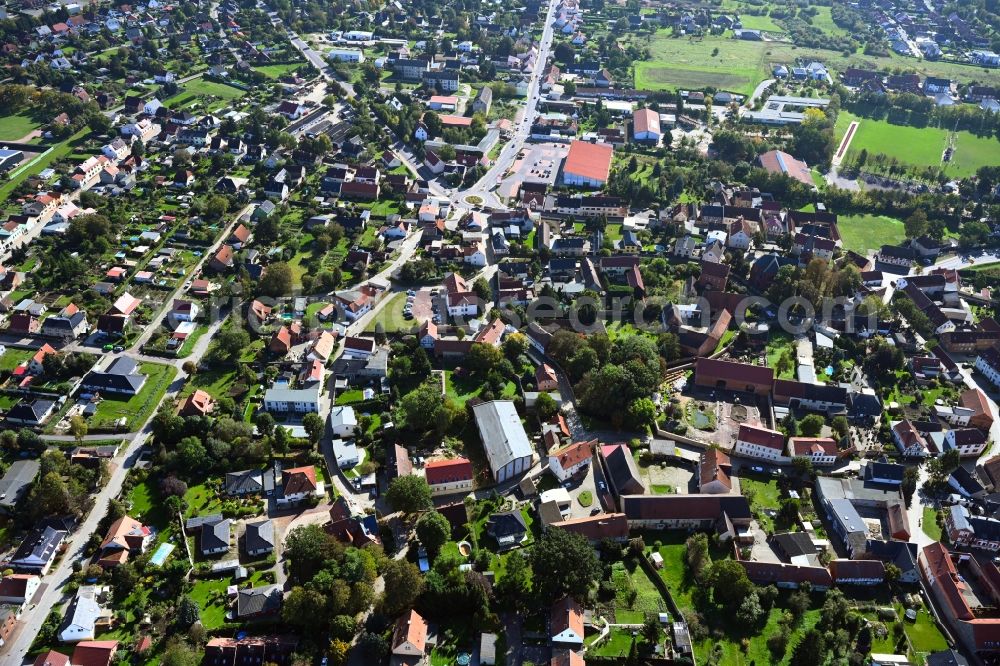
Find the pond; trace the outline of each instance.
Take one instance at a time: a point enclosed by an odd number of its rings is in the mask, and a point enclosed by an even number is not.
[[[690,421],[693,426],[698,429],[706,429],[710,427],[711,421],[708,415],[700,408],[691,410],[690,417]]]

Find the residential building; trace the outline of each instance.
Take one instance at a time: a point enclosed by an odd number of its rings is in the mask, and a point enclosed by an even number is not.
[[[152,540],[153,536],[152,530],[138,521],[128,516],[123,516],[114,522],[109,528],[99,548],[99,555],[98,564],[106,568],[117,566],[127,561],[130,556],[138,556],[145,550]]]
[[[460,457],[456,458],[429,460],[424,469],[426,480],[434,496],[470,492],[473,488],[473,482],[474,474],[472,464],[467,458]]]
[[[548,468],[559,482],[565,482],[580,472],[585,470],[589,467],[594,451],[594,447],[598,444],[597,440],[574,443],[551,452],[548,457]]]
[[[830,466],[836,463],[839,451],[835,440],[827,438],[790,437],[788,443],[788,454],[789,458],[802,457],[808,458],[814,466]]]
[[[753,517],[747,499],[739,495],[627,495],[621,497],[621,510],[626,516],[630,529],[683,529],[715,532],[723,540],[735,539],[740,543],[753,542],[750,524]]]
[[[705,450],[700,456],[698,472],[699,472],[699,492],[703,494],[727,494],[732,492],[733,483],[730,477],[731,469],[731,462],[729,457],[720,449],[712,447]]]
[[[790,458],[785,455],[785,442],[784,435],[780,432],[741,423],[737,436],[736,442],[732,453],[779,464],[790,462]]]

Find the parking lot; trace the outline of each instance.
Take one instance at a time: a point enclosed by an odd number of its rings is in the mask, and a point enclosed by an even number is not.
[[[555,183],[564,160],[568,151],[568,145],[556,144],[526,144],[521,157],[512,164],[510,176],[503,181],[498,190],[498,194],[503,197],[513,197],[523,183],[544,183],[551,186]]]
[[[434,316],[432,304],[432,289],[426,287],[418,290],[409,290],[407,293],[407,302],[413,321],[421,323],[427,320],[431,320]],[[404,317],[407,309],[404,305]]]

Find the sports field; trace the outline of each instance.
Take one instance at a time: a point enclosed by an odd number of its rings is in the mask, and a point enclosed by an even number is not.
[[[853,250],[862,254],[866,254],[868,250],[878,249],[884,244],[895,244],[905,239],[904,226],[900,220],[886,216],[866,215],[854,215],[852,216],[839,216],[837,224],[843,241],[844,250]]]
[[[38,124],[29,116],[21,114],[0,118],[0,141],[15,141],[21,139],[29,133],[38,128]]]
[[[636,38],[639,44],[649,49],[651,60],[635,63],[635,87],[648,90],[672,90],[678,88],[702,88],[710,86],[748,95],[760,81],[770,77],[772,66],[778,64],[791,65],[799,59],[821,61],[835,73],[851,67],[912,70],[922,76],[941,76],[963,82],[974,80],[983,85],[1000,86],[1000,69],[987,69],[952,63],[905,58],[895,54],[885,57],[871,57],[859,53],[845,57],[842,53],[821,49],[800,48],[785,42],[757,42],[737,40],[729,36],[708,36],[703,38],[673,37],[670,30],[662,29],[649,38]],[[821,12],[816,20],[821,28],[827,15]]]
[[[838,115],[836,130],[838,142],[842,138],[851,122],[857,120],[859,124],[847,154],[848,158],[866,148],[869,154],[879,153],[896,158],[903,163],[916,166],[926,166],[939,165],[948,141],[949,131],[934,127],[921,128],[896,125],[880,120],[861,118],[842,110]],[[1000,153],[1000,143],[997,139],[977,136],[965,131],[956,132],[955,149],[951,161],[945,166],[948,176],[961,177],[972,175],[981,166],[997,164]]]

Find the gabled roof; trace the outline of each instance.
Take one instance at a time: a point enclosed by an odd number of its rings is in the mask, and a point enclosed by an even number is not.
[[[275,544],[273,524],[272,520],[263,520],[255,522],[247,523],[245,534],[245,549],[250,552],[267,548],[273,548]]]
[[[590,441],[585,441],[573,443],[552,452],[548,455],[557,459],[561,468],[565,470],[573,467],[585,461],[590,460],[598,440],[595,439]]]
[[[306,492],[314,492],[318,489],[315,467],[311,465],[295,468],[282,470],[284,493],[286,495],[296,494]]]
[[[780,451],[784,449],[785,438],[783,433],[765,428],[745,424],[741,424],[737,436],[737,440],[766,447]]]
[[[394,652],[401,644],[408,643],[421,652],[425,651],[427,634],[427,623],[421,615],[414,610],[411,610],[397,619],[394,628],[391,647]]]
[[[459,457],[448,459],[440,459],[428,461],[425,467],[425,477],[428,484],[433,485],[458,481],[471,480],[473,476],[473,470],[471,462],[467,458]]]
[[[569,629],[582,638],[584,634],[584,622],[583,609],[572,597],[566,596],[553,604],[550,613],[550,635],[555,636]]]

